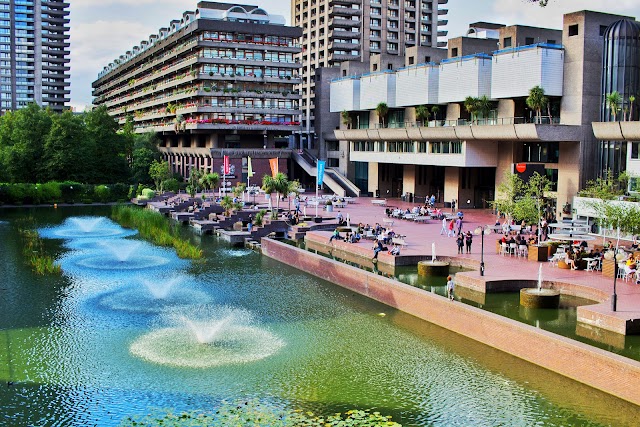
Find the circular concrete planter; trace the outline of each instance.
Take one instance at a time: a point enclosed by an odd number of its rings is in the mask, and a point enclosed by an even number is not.
[[[560,291],[549,289],[525,288],[520,290],[520,305],[524,307],[533,308],[558,308],[560,297]]]
[[[421,276],[445,276],[449,274],[450,263],[441,261],[419,261],[418,264],[418,274]]]

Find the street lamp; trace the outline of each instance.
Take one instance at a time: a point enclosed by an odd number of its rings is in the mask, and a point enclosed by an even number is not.
[[[613,312],[615,312],[617,308],[617,300],[616,285],[616,281],[618,273],[618,262],[615,256],[614,257],[614,275],[613,290],[613,294],[611,298],[611,308]]]
[[[481,235],[481,253],[480,272],[480,276],[484,276],[485,267],[484,262],[484,236],[485,234],[489,234],[491,232],[491,228],[487,226],[478,226],[474,231],[475,236],[476,235]]]

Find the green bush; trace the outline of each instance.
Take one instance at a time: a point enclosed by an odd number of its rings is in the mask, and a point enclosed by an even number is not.
[[[61,192],[61,197],[63,202],[69,203],[73,203],[76,199],[80,199],[82,195],[85,191],[84,185],[80,183],[71,181],[66,181],[59,184]]]
[[[111,190],[108,186],[104,185],[99,185],[94,188],[94,195],[95,199],[102,203],[106,203],[113,199],[111,199]]]
[[[177,179],[173,178],[171,178],[166,180],[162,183],[164,191],[169,191],[171,192],[178,193],[180,189],[180,183]]]
[[[111,193],[111,197],[110,201],[116,200],[119,199],[127,199],[128,197],[129,189],[129,185],[124,183],[117,183],[110,186]]]
[[[146,188],[142,190],[142,198],[147,199],[152,199],[154,196],[155,198],[155,191],[151,189],[147,188]]]
[[[56,182],[48,182],[43,184],[38,184],[38,191],[39,203],[55,203],[61,200],[62,194],[60,184]]]

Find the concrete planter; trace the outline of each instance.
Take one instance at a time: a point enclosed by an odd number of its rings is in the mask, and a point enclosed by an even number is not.
[[[531,245],[528,249],[528,260],[536,262],[547,261],[549,257],[549,247],[545,245],[546,246],[541,246]]]

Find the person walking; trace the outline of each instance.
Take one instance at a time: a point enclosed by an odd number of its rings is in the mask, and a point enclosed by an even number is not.
[[[440,235],[447,235],[448,233],[448,225],[447,220],[444,216],[442,219],[442,226],[441,230]]]
[[[469,231],[467,231],[465,235],[466,254],[467,253],[468,255],[471,251],[471,248],[473,237],[472,233]]]
[[[456,203],[456,199],[452,199],[451,206],[451,212],[452,214],[455,213]]]
[[[447,296],[452,302],[454,299],[454,286],[455,286],[452,276],[448,276],[447,279],[447,286],[446,284],[447,292]]]
[[[462,229],[462,219],[459,217],[458,217],[455,224],[457,229],[457,234],[460,234]]]
[[[462,233],[458,233],[456,241],[458,250],[457,254],[463,254],[464,241],[464,237]]]
[[[453,237],[455,236],[454,227],[454,221],[455,220],[451,219],[448,224],[448,230],[447,237]]]

